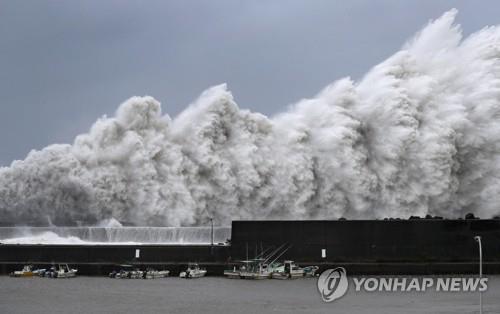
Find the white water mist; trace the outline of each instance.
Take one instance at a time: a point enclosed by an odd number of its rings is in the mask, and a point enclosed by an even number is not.
[[[271,118],[239,108],[224,84],[210,88],[174,120],[162,114],[160,104],[151,97],[133,97],[120,106],[115,117],[99,119],[88,132],[77,137],[72,145],[52,145],[40,151],[32,151],[26,158],[0,170],[0,218],[11,223],[42,223],[50,221],[57,225],[92,224],[110,218],[139,225],[191,226],[206,225],[208,217],[214,217],[217,224],[226,225],[233,219],[311,219],[404,217],[429,214],[454,218],[472,212],[485,218],[500,214],[500,27],[487,27],[463,39],[460,27],[453,24],[457,11],[452,10],[430,23],[398,52],[374,68],[359,82],[344,78],[329,85],[314,98],[302,100],[278,116]]]

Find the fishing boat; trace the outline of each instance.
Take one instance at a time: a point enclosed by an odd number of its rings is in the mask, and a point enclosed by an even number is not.
[[[307,266],[303,268],[304,272],[304,277],[314,277],[318,274],[316,274],[319,268],[318,266]]]
[[[33,267],[33,265],[25,265],[22,270],[18,271],[15,271],[11,273],[10,274],[11,277],[29,277],[38,276],[41,272],[45,272],[45,269],[38,269],[34,270]]]
[[[265,259],[256,259],[252,260],[242,261],[243,266],[240,271],[240,279],[267,279],[271,277],[272,271],[268,266],[268,265],[264,263]]]
[[[39,273],[39,276],[42,277],[53,277],[54,272],[55,274],[56,268],[54,265],[52,266],[48,269],[44,270],[44,271]]]
[[[108,277],[111,278],[118,278],[118,277],[120,273],[119,271],[114,270],[108,274]]]
[[[272,274],[271,277],[274,279],[292,279],[304,277],[304,269],[297,266],[294,262],[289,260],[285,260],[283,264],[275,269]]]
[[[148,269],[144,274],[145,278],[144,276],[145,279],[150,279],[163,278],[168,277],[168,276],[170,272],[167,270],[163,270],[159,271],[154,269]]]
[[[224,270],[224,275],[226,278],[233,279],[238,279],[240,278],[241,266],[234,266],[234,269]]]
[[[124,275],[119,278],[128,279],[140,279],[144,278],[144,272],[137,268],[129,271],[124,271]]]
[[[133,270],[132,269],[126,270],[127,269],[122,269],[119,271],[110,273],[110,278],[123,279],[131,279]],[[134,279],[138,275],[134,273]]]
[[[181,272],[179,276],[179,277],[184,278],[198,278],[203,277],[206,275],[207,271],[204,269],[200,268],[198,264],[196,263],[189,263],[187,268],[186,271]]]
[[[134,270],[128,270],[122,269],[118,271],[115,270],[108,274],[109,278],[120,279],[132,279],[130,278],[136,279],[141,278],[138,273],[134,272]]]
[[[51,278],[71,278],[76,277],[76,275],[78,270],[77,269],[73,269],[68,266],[68,264],[58,264],[57,267],[53,266],[48,270],[42,273],[40,273],[40,276],[43,276]]]
[[[283,244],[277,248],[269,248],[265,251],[263,251],[259,254],[253,259],[249,259],[240,262],[239,269],[235,267],[231,270],[224,271],[224,275],[228,278],[253,279],[266,279],[271,278],[272,274],[279,265],[276,261],[292,246],[286,246],[286,244]],[[248,246],[247,248],[247,257],[248,255]]]
[[[118,270],[114,270],[108,275],[110,278],[123,279],[129,279],[133,277],[136,278],[142,278],[142,271],[140,274],[141,276],[139,276],[138,269],[134,269],[132,265],[126,264],[119,264],[121,265],[117,265],[121,268]]]

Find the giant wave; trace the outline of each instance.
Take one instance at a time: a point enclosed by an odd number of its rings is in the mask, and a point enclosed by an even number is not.
[[[395,54],[371,70],[358,82],[345,78],[332,83],[313,98],[301,100],[286,111],[272,118],[256,113],[240,109],[224,84],[210,88],[175,119],[163,114],[159,102],[151,97],[132,97],[120,106],[115,117],[103,117],[94,124],[88,133],[77,136],[72,145],[51,145],[39,151],[31,151],[26,158],[0,169],[0,218],[12,224],[92,225],[111,218],[136,225],[179,226],[206,225],[210,216],[220,225],[228,225],[232,219],[310,219],[403,217],[430,214],[454,218],[472,212],[485,218],[500,214],[500,36],[499,26],[487,27],[465,38],[454,21],[457,11],[451,10],[429,24]]]

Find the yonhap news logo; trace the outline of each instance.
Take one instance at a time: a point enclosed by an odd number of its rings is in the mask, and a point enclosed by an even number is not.
[[[323,272],[318,279],[317,285],[323,301],[327,302],[331,302],[343,296],[347,292],[348,286],[347,274],[345,268],[341,267],[338,267],[334,269],[328,269]]]
[[[382,292],[423,292],[431,290],[438,292],[483,292],[487,290],[487,286],[488,278],[466,277],[434,277],[416,277],[412,278],[400,277],[371,277],[369,278],[353,278],[356,292],[362,291],[371,292],[379,291]]]
[[[407,277],[396,276],[392,277],[352,277],[355,292],[423,292],[427,291],[444,292],[485,292],[488,288],[488,278],[484,277]],[[347,271],[342,267],[336,267],[338,268],[325,270],[319,277],[317,283],[318,290],[324,302],[331,302],[340,298],[346,294],[349,286],[349,280],[347,276]]]

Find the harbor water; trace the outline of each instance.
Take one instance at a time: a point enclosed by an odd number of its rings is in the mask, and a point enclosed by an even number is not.
[[[331,303],[323,302],[317,290],[315,278],[291,280],[262,280],[258,281],[230,279],[215,277],[188,280],[177,278],[168,278],[152,280],[132,280],[112,279],[101,277],[79,277],[71,279],[21,278],[0,276],[0,313],[14,314],[19,313],[160,313],[203,313],[208,314],[231,313],[369,313],[386,313],[478,313],[479,294],[469,292],[431,292],[419,293],[355,292],[352,285],[342,298]],[[483,293],[484,313],[500,313],[500,276],[490,276],[487,292]]]

